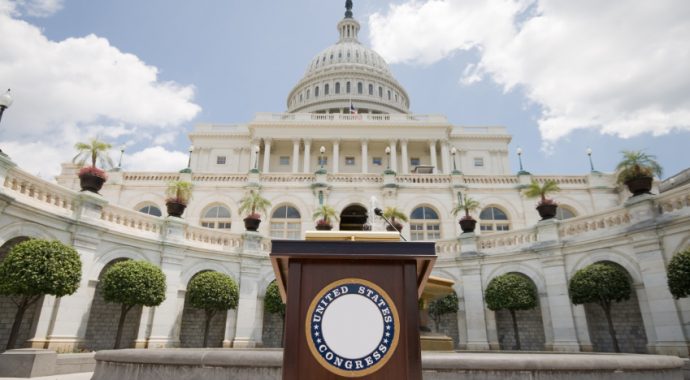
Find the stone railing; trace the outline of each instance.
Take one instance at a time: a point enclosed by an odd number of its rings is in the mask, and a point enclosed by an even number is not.
[[[165,182],[176,181],[180,179],[179,173],[171,173],[139,172],[127,172],[123,174],[123,180],[129,182]]]
[[[469,176],[464,176],[464,181],[466,184],[483,185],[515,185],[519,184],[519,179],[515,176],[496,176],[492,175],[488,176],[481,176],[471,175]]]
[[[477,248],[481,251],[489,251],[493,249],[505,247],[513,248],[532,244],[537,241],[537,231],[535,227],[530,228],[504,232],[488,233],[490,234],[481,235],[477,237]]]
[[[211,182],[234,183],[243,183],[247,181],[248,176],[245,174],[193,174],[191,179],[195,182]]]
[[[126,209],[118,206],[106,205],[101,212],[101,220],[113,224],[129,229],[135,230],[138,232],[148,232],[154,234],[160,234],[164,222],[162,218],[153,216],[139,212],[135,210]]]
[[[432,175],[415,174],[411,175],[400,175],[396,176],[396,182],[399,184],[450,184],[451,180],[450,176],[446,175]]]
[[[542,184],[548,180],[553,180],[559,185],[588,185],[588,177],[584,176],[550,176],[533,176],[532,178],[538,182]]]
[[[573,218],[560,222],[558,230],[561,237],[566,237],[578,235],[583,233],[606,229],[618,226],[629,224],[631,220],[631,218],[626,208],[622,208],[618,209],[608,210],[591,215]]]
[[[78,193],[74,191],[44,180],[38,177],[29,174],[15,167],[9,170],[5,178],[3,186],[7,191],[22,195],[36,202],[42,206],[49,206],[60,209],[64,212],[70,212],[74,211],[76,200]]]
[[[453,258],[461,252],[461,243],[457,238],[452,240],[440,240],[435,243],[435,250],[437,255],[439,259],[448,258]]]
[[[377,174],[328,174],[328,182],[331,183],[382,183],[383,179],[381,175]]]
[[[240,249],[242,246],[242,236],[225,231],[216,229],[211,229],[194,226],[187,226],[185,232],[185,238],[190,241],[206,245],[213,246],[217,249]]]
[[[656,201],[658,205],[660,214],[664,214],[690,207],[690,185],[667,191],[659,195]]]
[[[266,174],[261,174],[260,179],[262,183],[296,183],[294,184],[312,183],[314,180],[314,175],[310,174],[302,174],[280,173],[270,173]]]
[[[292,121],[307,122],[347,122],[351,121],[362,122],[389,122],[398,124],[401,123],[417,123],[421,122],[428,123],[437,123],[448,124],[447,118],[441,115],[424,115],[402,114],[327,114],[305,113],[257,113],[254,122]]]

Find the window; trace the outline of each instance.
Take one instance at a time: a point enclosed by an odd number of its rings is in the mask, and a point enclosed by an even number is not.
[[[201,222],[201,226],[208,228],[227,229],[231,229],[231,216],[230,211],[226,208],[222,206],[213,206],[206,211],[203,215]]]
[[[161,211],[157,206],[153,205],[147,205],[142,207],[139,210],[139,212],[150,215],[159,217],[163,215]]]
[[[355,158],[353,157],[346,157],[345,160],[345,164],[348,166],[354,166],[355,164]]]
[[[324,95],[329,95],[329,84],[325,84],[324,87]]]
[[[474,158],[474,166],[477,167],[484,167],[484,159],[482,158]]]
[[[576,216],[576,215],[570,208],[563,206],[559,205],[557,209],[556,218],[560,220],[563,220],[572,218]]]
[[[314,96],[317,97],[319,96],[319,87],[317,86],[315,87]]]
[[[299,97],[299,101],[302,102],[303,100],[303,94],[300,93]]]
[[[373,157],[372,160],[372,164],[377,166],[381,166],[382,164],[382,158],[380,157]]]
[[[309,99],[310,97],[310,90],[308,89],[306,93],[306,99]]]
[[[395,101],[397,104],[398,100],[398,95],[396,92],[395,97]]]
[[[216,162],[218,165],[222,165],[226,164],[226,156],[217,156],[217,158]]]
[[[373,84],[369,84],[368,89],[368,91],[369,95],[373,95],[374,93],[374,88]]]
[[[338,82],[336,82],[335,87],[335,92],[336,94],[340,94],[340,83]]]
[[[346,82],[346,93],[348,93],[348,95],[351,91],[351,84],[350,82]]]
[[[440,239],[440,221],[437,212],[429,207],[424,206],[414,209],[410,216],[410,223],[411,241],[428,241]]]
[[[420,162],[420,158],[411,158],[410,161],[410,165],[413,166],[419,166],[421,161]]]
[[[383,96],[383,88],[379,86],[378,90],[379,96],[380,97],[382,98]]]
[[[327,166],[328,164],[328,157],[324,156],[319,156],[318,161],[319,165],[322,166]]]
[[[500,209],[496,207],[488,207],[483,209],[479,216],[480,222],[480,231],[490,232],[497,231],[506,231],[510,230],[510,222],[508,218],[506,213]]]
[[[290,157],[288,156],[280,156],[280,165],[289,165],[290,163]]]
[[[391,91],[389,90],[388,89],[387,94],[388,100],[391,100]]]
[[[358,94],[362,94],[363,92],[363,84],[362,82],[358,82],[357,86],[357,90]]]
[[[301,231],[301,216],[298,210],[291,206],[286,205],[279,207],[273,212],[270,223],[270,227],[271,237],[275,238],[292,239],[300,239]]]

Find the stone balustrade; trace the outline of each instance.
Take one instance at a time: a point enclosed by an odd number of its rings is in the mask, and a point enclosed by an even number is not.
[[[101,213],[101,220],[109,224],[114,224],[120,227],[138,232],[147,232],[153,234],[161,234],[163,223],[163,219],[136,211],[110,205],[103,206]]]
[[[151,172],[144,172],[140,173],[134,172],[127,172],[123,174],[123,180],[129,182],[165,182],[176,181],[180,179],[179,173],[167,173],[163,172],[159,173]]]
[[[535,227],[529,227],[531,228],[504,232],[499,232],[477,236],[477,248],[481,251],[491,252],[497,249],[503,250],[506,248],[515,249],[524,246],[534,244],[537,240],[537,231]]]
[[[188,241],[193,242],[197,245],[201,245],[211,249],[234,250],[239,250],[242,246],[242,236],[221,230],[192,226],[187,226],[185,230],[185,237]]]
[[[29,174],[18,168],[14,167],[7,172],[3,186],[6,191],[26,198],[41,208],[47,206],[53,209],[60,209],[63,213],[67,213],[71,214],[75,208],[75,200],[78,194],[76,192]]]
[[[559,222],[559,235],[562,237],[570,237],[581,234],[600,230],[629,224],[631,221],[631,217],[627,209],[623,208],[608,210],[594,214],[574,218]]]
[[[421,122],[428,123],[435,123],[448,124],[447,117],[440,115],[424,115],[402,114],[341,114],[337,113],[333,114],[301,113],[257,113],[254,122],[296,121],[297,122],[317,122],[321,123],[330,121],[335,122],[350,122],[354,121],[359,122],[389,122],[398,124],[403,123],[412,123],[417,124]]]
[[[663,193],[659,195],[656,201],[659,208],[659,212],[663,214],[673,212],[690,207],[690,190],[686,187],[682,187],[680,188],[674,189]]]

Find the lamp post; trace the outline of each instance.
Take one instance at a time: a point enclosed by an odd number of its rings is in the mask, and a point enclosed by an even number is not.
[[[453,174],[457,174],[461,173],[457,170],[456,162],[456,159],[457,149],[454,147],[451,148],[451,152],[453,163]]]
[[[12,105],[13,101],[13,100],[10,93],[10,89],[8,89],[4,94],[0,95],[0,121],[1,121],[4,111]],[[5,152],[4,154],[0,148],[0,154],[5,155]]]
[[[191,170],[191,162],[192,154],[195,146],[191,145],[188,150],[189,154],[188,163],[187,168]]]
[[[326,149],[324,146],[321,146],[319,150],[320,152],[320,156],[319,160],[320,164],[320,170],[324,170],[324,156]]]
[[[595,172],[595,169],[593,165],[592,154],[592,150],[589,146],[586,151],[587,155],[588,155],[591,171],[591,172]]]
[[[254,151],[254,169],[257,173],[258,171],[258,163],[260,148],[257,146],[255,146]]]
[[[390,168],[390,159],[391,149],[390,147],[386,147],[385,149],[385,153],[387,156],[387,169],[389,172]]]
[[[529,175],[530,173],[524,170],[522,159],[523,149],[520,147],[518,147],[516,151],[517,155],[518,155],[519,163],[520,171],[519,169],[518,175]]]
[[[121,170],[122,165],[122,161],[123,155],[125,151],[125,147],[124,145],[120,147],[120,155],[118,163],[118,171]]]

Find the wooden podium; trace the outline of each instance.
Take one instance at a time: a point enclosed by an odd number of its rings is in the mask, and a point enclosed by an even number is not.
[[[434,243],[412,243],[365,241],[297,241],[273,240],[270,256],[282,297],[286,303],[285,342],[283,373],[283,380],[363,378],[370,379],[422,379],[418,300],[435,261]],[[358,232],[367,240],[366,232]]]

